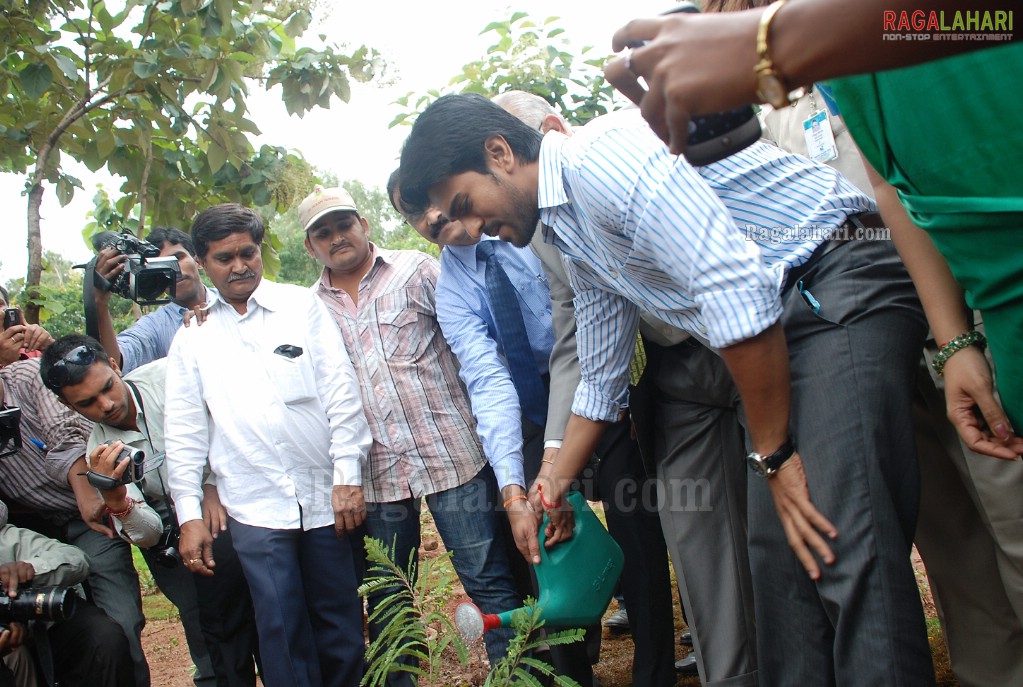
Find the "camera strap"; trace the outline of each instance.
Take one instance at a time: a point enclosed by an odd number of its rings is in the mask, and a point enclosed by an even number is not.
[[[96,260],[95,256],[85,264],[85,273],[83,283],[83,307],[85,319],[85,326],[86,334],[95,339],[99,340],[98,314],[95,304],[95,279],[100,278],[95,272]]]
[[[155,457],[160,456],[161,460],[152,465],[153,469],[158,468],[163,461],[164,452],[156,450],[152,440],[152,435],[148,426],[142,395],[135,383],[132,380],[122,379],[131,389],[139,405],[138,411],[140,411],[145,429],[147,439]],[[172,523],[176,523],[173,506],[168,494],[161,475],[158,471],[156,477],[160,482],[160,488],[163,495],[163,499],[171,513],[172,519]],[[149,458],[147,459],[144,470],[150,468]]]
[[[35,621],[30,624],[32,630],[31,635],[33,641],[37,662],[41,672],[44,683],[47,687],[55,687],[55,668],[52,647],[47,630],[47,623]]]

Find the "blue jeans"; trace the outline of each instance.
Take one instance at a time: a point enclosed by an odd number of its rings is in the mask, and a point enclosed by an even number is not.
[[[516,594],[500,519],[506,517],[496,509],[500,496],[492,468],[487,464],[471,481],[457,487],[426,496],[426,502],[446,549],[452,552],[453,566],[468,596],[484,613],[496,613],[521,606],[521,598]],[[421,499],[411,498],[400,501],[385,503],[369,503],[365,528],[368,536],[381,540],[389,548],[396,542],[393,559],[401,568],[407,568],[410,555],[417,561],[421,541],[420,524]],[[489,631],[486,636],[487,653],[492,665],[506,654],[509,640],[513,634],[509,628]],[[380,595],[371,595],[367,598],[371,611]],[[374,639],[381,629],[370,624],[370,636]]]

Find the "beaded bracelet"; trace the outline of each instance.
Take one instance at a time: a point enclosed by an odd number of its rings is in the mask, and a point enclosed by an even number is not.
[[[503,506],[506,509],[513,503],[518,500],[528,501],[527,496],[523,494],[516,494],[504,501]]]
[[[975,330],[971,330],[955,337],[941,347],[931,363],[933,368],[939,375],[943,375],[943,369],[948,360],[957,352],[971,345],[977,345],[982,351],[986,345],[986,339],[983,334]]]
[[[125,498],[126,506],[122,512],[110,512],[111,516],[118,519],[122,519],[130,513],[138,502],[137,500],[129,496]]]

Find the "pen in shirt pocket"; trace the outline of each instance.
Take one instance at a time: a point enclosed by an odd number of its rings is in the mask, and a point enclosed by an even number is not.
[[[34,438],[28,438],[28,441],[34,445],[38,449],[41,451],[46,452],[48,449],[47,445],[42,441],[38,439]]]

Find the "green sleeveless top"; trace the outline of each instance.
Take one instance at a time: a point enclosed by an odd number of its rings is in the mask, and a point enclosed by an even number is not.
[[[898,191],[914,222],[926,230],[959,229],[993,226],[1023,226],[1023,44],[1012,44],[939,60],[912,67],[833,80],[830,86],[848,127],[866,158]]]

